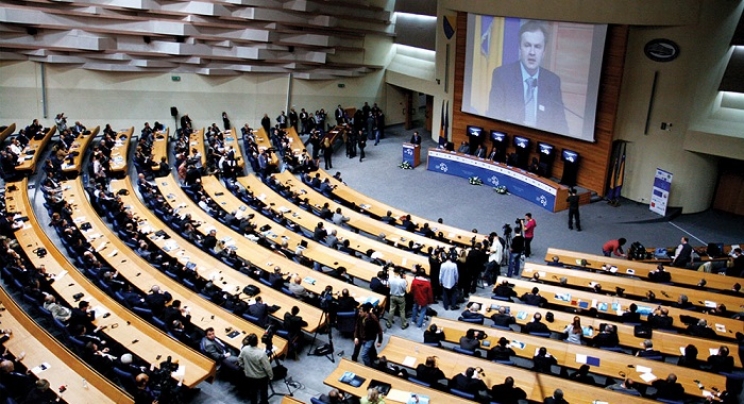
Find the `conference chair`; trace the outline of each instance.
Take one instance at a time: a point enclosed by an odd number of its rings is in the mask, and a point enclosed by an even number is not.
[[[475,394],[462,391],[454,388],[450,388],[449,392],[459,397],[467,399],[472,401],[476,401],[476,399]]]

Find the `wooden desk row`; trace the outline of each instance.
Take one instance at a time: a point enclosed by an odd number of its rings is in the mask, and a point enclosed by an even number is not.
[[[163,132],[155,132],[151,154],[152,152],[153,160],[152,158],[153,163],[159,163],[164,156],[167,162],[168,156],[169,134],[169,127]]]
[[[338,226],[298,207],[290,203],[254,176],[247,176],[239,179],[240,184],[253,192],[256,197],[264,197],[263,202],[267,204],[271,210],[276,213],[283,212],[286,219],[312,233],[319,222],[323,222],[326,231],[336,230],[340,243],[348,239],[350,243],[350,248],[362,254],[372,250],[380,254],[382,260],[393,262],[398,267],[412,270],[416,265],[420,265],[429,273],[429,265],[427,257],[409,251],[405,251],[354,232],[343,226]],[[369,268],[374,268],[373,277],[379,268],[373,265]],[[346,215],[352,213],[343,208],[342,214]],[[353,260],[358,265],[360,260]],[[372,279],[368,276],[367,280]],[[308,256],[309,252],[305,251]]]
[[[612,324],[616,328],[620,346],[628,348],[639,349],[645,338],[639,338],[634,335],[634,326],[619,322],[585,316],[583,313],[574,314],[561,311],[551,311],[554,316],[554,322],[545,321],[545,315],[549,310],[534,306],[510,302],[498,301],[482,297],[472,296],[468,299],[481,305],[480,313],[488,318],[497,312],[498,307],[507,307],[518,325],[523,327],[532,320],[535,313],[540,313],[543,318],[543,323],[553,332],[562,333],[566,326],[572,323],[574,317],[579,315],[583,327],[592,327],[593,333],[589,340],[598,333],[602,324]],[[651,338],[654,344],[654,349],[659,350],[663,355],[677,357],[682,356],[682,349],[691,344],[697,347],[702,357],[707,357],[711,351],[716,351],[722,346],[726,346],[730,352],[737,352],[739,346],[735,343],[704,339],[682,334],[677,334],[658,330],[654,330]],[[738,355],[730,355],[734,358],[735,366],[742,368],[742,363]],[[486,319],[486,324],[490,324],[490,320]]]
[[[545,297],[549,305],[558,306],[574,310],[587,310],[596,307],[599,314],[619,316],[628,309],[631,304],[635,303],[638,308],[638,312],[644,318],[659,305],[615,296],[569,289],[551,285],[534,283],[528,281],[499,277],[498,282],[506,281],[514,285],[514,289],[520,297],[525,293],[530,293],[533,287],[537,287],[540,291],[541,296]],[[679,329],[686,329],[685,325],[680,318],[681,315],[693,316],[698,319],[705,319],[719,338],[734,339],[736,331],[744,331],[744,322],[737,320],[666,306],[661,306],[668,308],[670,317],[674,319],[674,328]]]
[[[168,337],[164,333],[126,309],[93,284],[71,264],[57,248],[44,231],[46,227],[40,226],[29,200],[27,187],[29,182],[25,178],[23,181],[6,184],[6,205],[8,211],[16,212],[29,218],[23,228],[16,230],[15,236],[29,259],[35,267],[45,266],[47,272],[56,276],[52,287],[62,300],[72,307],[76,306],[79,299],[74,298],[78,294],[100,313],[110,313],[107,318],[98,317],[94,322],[97,326],[106,325],[106,329],[102,331],[108,339],[116,341],[127,348],[133,354],[150,364],[160,364],[160,358],[170,356],[185,368],[184,385],[193,387],[205,380],[213,378],[216,372],[216,364],[212,360]],[[46,248],[48,254],[40,257],[34,252],[40,247]],[[10,185],[16,185],[12,191]]]
[[[115,145],[111,152],[110,173],[116,177],[122,177],[126,175],[128,167],[128,157],[129,147],[134,130],[133,126],[128,129],[117,132]]]
[[[572,267],[582,267],[581,261],[586,260],[586,268],[600,272],[603,266],[617,268],[615,274],[620,275],[636,276],[647,280],[649,272],[656,270],[657,265],[628,260],[620,258],[589,254],[554,248],[549,248],[545,257],[545,262],[551,262],[553,257],[558,257],[562,264]],[[675,284],[696,287],[703,279],[706,283],[705,288],[723,291],[731,291],[735,283],[742,283],[742,279],[738,278],[665,266],[664,270],[671,275],[671,281]]]
[[[737,244],[732,244],[724,245],[720,253],[724,255],[714,256],[708,255],[708,246],[693,247],[694,252],[698,254],[700,259],[699,263],[703,263],[711,261],[725,261],[729,259],[728,255],[736,248],[741,248],[742,243]],[[647,247],[645,250],[647,254],[651,254],[654,258],[639,260],[640,262],[655,263],[669,263],[673,260],[670,258],[658,258],[653,256],[657,248],[653,247]],[[673,252],[676,250],[677,246],[672,247],[665,247],[664,250]]]
[[[341,208],[343,214],[349,218],[347,225],[354,229],[366,233],[371,237],[379,237],[382,233],[386,242],[382,247],[372,248],[376,251],[391,251],[391,260],[398,266],[410,268],[411,264],[403,265],[403,259],[409,262],[416,257],[418,263],[428,270],[428,258],[412,253],[403,254],[402,248],[407,248],[411,241],[421,246],[421,250],[427,251],[429,247],[436,248],[436,247],[449,248],[449,244],[406,231],[393,225],[389,225],[383,222],[362,214],[350,207],[343,206],[324,196],[286,171],[279,174],[275,174],[275,178],[299,194],[301,199],[307,198],[309,203],[315,211],[319,212],[324,204],[328,202],[331,212],[335,212],[337,208]],[[247,179],[240,179],[241,184],[246,185]]]
[[[2,287],[0,287],[0,304],[5,311],[2,317],[2,328],[12,330],[11,338],[2,345],[18,359],[23,352],[24,356],[21,361],[36,377],[49,381],[52,390],[60,386],[66,386],[66,391],[57,395],[69,403],[132,403],[134,399],[90,367],[42,328],[25,312],[18,306]]]
[[[14,168],[18,172],[22,172],[27,173],[36,171],[36,166],[40,158],[40,156],[49,142],[56,132],[56,126],[52,125],[44,137],[38,140],[34,138],[32,138],[26,148],[23,150],[24,160],[20,162],[21,163]]]
[[[125,205],[139,220],[140,231],[149,234],[149,238],[160,250],[164,254],[184,265],[191,263],[195,266],[194,270],[203,278],[211,280],[221,287],[225,293],[232,295],[240,295],[245,285],[253,285],[259,287],[262,299],[266,304],[279,306],[283,309],[276,312],[274,317],[282,322],[284,313],[290,310],[295,305],[301,309],[301,314],[308,324],[304,329],[308,332],[314,332],[320,320],[321,313],[317,308],[265,286],[228,266],[200,249],[169,228],[140,202],[134,193],[131,184],[125,180],[120,181],[111,181],[110,186],[114,190],[126,189],[130,195],[121,195],[122,201]],[[155,235],[158,230],[163,230],[171,238],[167,239]]]
[[[604,274],[594,273],[584,270],[526,263],[521,274],[522,278],[532,278],[537,273],[541,282],[552,284],[560,284],[562,279],[566,279],[566,284],[586,290],[597,284],[601,285],[601,290],[605,293],[615,293],[617,287],[624,289],[624,294],[633,298],[643,299],[649,292],[653,292],[658,300],[667,305],[677,302],[680,296],[684,295],[688,297],[690,303],[699,310],[703,309],[708,310],[715,308],[719,304],[724,304],[734,312],[738,312],[744,302],[744,298],[725,294],[657,283],[627,277],[611,275],[609,271]]]
[[[78,175],[82,169],[82,164],[88,146],[97,135],[100,130],[100,126],[96,126],[88,135],[81,133],[72,144],[67,153],[73,154],[72,162],[68,163],[69,160],[66,159],[62,166],[62,172],[68,176]]]
[[[515,386],[523,389],[530,401],[542,403],[545,398],[552,396],[554,391],[560,388],[564,393],[564,399],[573,404],[588,404],[597,402],[618,403],[649,403],[653,401],[583,384],[573,383],[563,378],[539,373],[511,366],[498,364],[494,362],[407,340],[392,335],[389,342],[379,354],[385,356],[389,362],[415,369],[418,364],[425,363],[426,358],[430,356],[437,356],[437,365],[449,380],[469,367],[479,367],[483,369],[485,376],[484,381],[489,388],[497,384],[502,384],[507,376],[513,377]],[[626,372],[632,379],[637,379],[634,369]]]
[[[15,123],[11,123],[11,124],[1,131],[0,132],[0,144],[4,142],[7,138],[15,132],[16,125]]]
[[[501,330],[479,325],[440,318],[433,318],[431,323],[436,323],[444,332],[446,341],[459,344],[460,338],[464,336],[469,329],[475,329],[483,332],[489,337],[481,341],[481,349],[488,350],[497,345],[500,338],[505,338],[510,341],[509,345],[519,358],[532,359],[540,347],[545,347],[550,355],[556,358],[558,366],[563,366],[576,370],[584,364],[589,364],[591,368],[590,372],[609,377],[617,378],[624,373],[638,383],[650,386],[652,381],[656,379],[664,379],[668,374],[673,373],[678,377],[678,382],[684,387],[687,394],[704,397],[695,380],[703,380],[706,387],[711,388],[725,389],[726,377],[721,375],[677,366],[667,363],[581,345],[568,343],[564,341]],[[638,369],[649,369],[649,373],[656,377],[652,380],[649,375],[642,379],[638,373]]]
[[[191,323],[202,331],[213,326],[217,335],[227,344],[237,350],[241,350],[243,337],[250,333],[263,334],[263,329],[233,314],[223,310],[154,268],[145,260],[139,256],[114,234],[97,215],[87,199],[80,179],[62,182],[64,197],[73,207],[72,219],[78,226],[83,223],[89,223],[91,228],[81,233],[109,266],[117,271],[121,277],[125,279],[141,292],[147,294],[154,284],[171,293],[173,300],[180,300],[184,306],[188,306],[191,316]],[[280,352],[286,348],[286,341],[279,339],[275,345]],[[233,330],[241,332],[231,338],[227,335]],[[238,290],[242,290],[244,284],[237,284]],[[234,293],[236,289],[230,289]]]
[[[295,251],[302,241],[307,242],[307,247],[303,249],[302,255],[327,267],[335,269],[341,266],[345,267],[351,276],[362,279],[368,282],[382,269],[377,265],[362,260],[328,247],[294,232],[266,217],[259,212],[251,210],[255,215],[252,221],[258,229],[270,226],[271,230],[261,233],[263,238],[270,243],[280,245],[286,240],[289,251]],[[240,212],[243,216],[247,215],[247,206],[223,187],[217,178],[211,176],[202,178],[202,183],[207,194],[217,203],[228,212]],[[284,211],[286,220],[302,218],[312,220],[313,215],[294,206],[295,210]],[[257,186],[252,188],[257,196],[266,196],[263,202],[269,205],[271,200],[270,188],[262,189]],[[327,230],[334,228],[331,223],[324,223]],[[317,224],[321,219],[315,217],[314,223]],[[271,209],[283,209],[281,205]]]

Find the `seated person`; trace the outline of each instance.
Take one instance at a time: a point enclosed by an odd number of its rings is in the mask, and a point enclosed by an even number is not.
[[[376,370],[381,371],[388,374],[406,379],[408,378],[408,374],[407,370],[401,368],[395,365],[389,363],[384,355],[379,357],[376,361],[374,361],[372,367]]]
[[[425,331],[423,336],[425,344],[438,344],[441,348],[441,341],[445,340],[445,335],[443,331],[435,324],[431,324],[429,328]]]
[[[579,370],[572,374],[569,378],[570,380],[585,384],[596,385],[595,379],[589,374],[590,366],[585,364],[583,364],[579,369]]]
[[[546,404],[570,404],[563,398],[564,394],[562,390],[560,389],[556,389],[553,394],[553,395],[544,399],[543,403]]]
[[[344,397],[344,393],[340,392],[339,390],[334,388],[330,390],[327,394],[321,394],[318,400],[326,404],[344,404],[350,402]]]
[[[691,302],[689,300],[688,296],[684,294],[680,294],[680,295],[677,300],[677,302],[673,304],[673,307],[688,310],[695,310],[695,308]]]
[[[473,329],[468,329],[466,335],[460,338],[459,345],[461,349],[472,351],[476,351],[480,346],[480,338],[481,332]],[[476,355],[479,355],[479,352],[476,352]]]
[[[698,353],[698,349],[692,344],[688,344],[684,349],[684,355],[679,358],[677,365],[680,366],[699,370],[701,367],[700,361],[697,357]]]
[[[433,386],[437,385],[440,380],[445,379],[445,376],[441,369],[438,368],[436,362],[436,357],[432,356],[428,356],[424,364],[419,364],[416,369],[416,379],[420,380]]]
[[[484,392],[488,389],[486,383],[480,378],[485,376],[482,371],[482,370],[470,367],[463,372],[458,374],[451,379],[448,386],[451,389],[455,389],[478,396],[480,392]]]
[[[300,310],[298,306],[293,306],[290,312],[285,313],[283,326],[288,332],[288,341],[291,345],[290,348],[296,355],[302,347],[302,328],[308,325],[299,314]]]
[[[493,293],[495,295],[501,297],[509,298],[513,297],[517,297],[517,294],[507,281],[509,280],[504,280],[494,288]]]
[[[488,351],[487,358],[493,361],[510,361],[511,357],[516,355],[515,351],[509,347],[509,340],[504,337],[501,337],[496,345]]]
[[[635,384],[631,378],[625,378],[621,383],[617,383],[606,387],[607,391],[608,390],[619,392],[625,394],[636,396],[641,396],[640,392],[635,388]]]
[[[520,298],[524,303],[529,305],[536,306],[541,306],[545,304],[547,300],[539,294],[539,290],[537,287],[533,287],[530,293],[524,293]]]
[[[465,310],[461,314],[460,318],[470,320],[483,320],[484,316],[479,311],[481,306],[477,303],[471,302]]]
[[[354,311],[360,305],[350,294],[349,289],[345,288],[341,291],[341,295],[336,302],[338,303],[337,308],[339,312],[343,312]]]
[[[255,303],[249,306],[247,310],[250,315],[258,318],[258,325],[264,328],[268,325],[269,317],[269,308],[267,304],[263,302],[261,296],[256,296]]]
[[[648,277],[650,281],[654,282],[667,283],[671,281],[671,274],[665,271],[663,265],[659,264],[655,270],[649,272]]]
[[[696,324],[690,325],[687,329],[687,333],[693,336],[703,338],[712,339],[716,338],[716,334],[714,330],[708,327],[707,321],[704,319],[700,319]]]
[[[514,386],[514,379],[510,376],[505,379],[503,384],[494,385],[490,390],[491,399],[501,404],[518,404],[522,400],[526,400],[527,396],[525,391],[523,389]]]
[[[650,326],[655,329],[671,329],[674,319],[668,315],[670,311],[665,307],[658,307],[647,317],[647,321]]]
[[[542,318],[541,312],[540,314],[539,312],[534,314],[533,319],[530,323],[528,323],[522,327],[522,333],[550,333],[549,328],[545,324],[541,322]]]
[[[288,287],[289,291],[296,297],[300,299],[306,299],[312,297],[311,293],[307,291],[305,287],[301,285],[302,280],[299,275],[295,273],[291,278]]]
[[[657,391],[654,398],[658,399],[675,400],[680,400],[684,398],[684,387],[677,382],[676,374],[670,373],[666,379],[658,379],[653,381],[652,385]]]
[[[532,370],[537,372],[550,374],[552,372],[551,368],[553,365],[557,365],[557,359],[548,353],[546,347],[539,347],[537,354],[533,358],[533,366]]]
[[[498,312],[494,314],[490,317],[494,324],[494,325],[504,327],[508,327],[512,324],[515,324],[516,322],[515,318],[509,314],[506,313],[506,306],[502,306],[498,308]]]
[[[729,349],[725,346],[721,346],[716,354],[709,356],[707,360],[708,365],[711,367],[711,371],[718,373],[724,372],[731,373],[733,369],[734,363],[733,357],[729,357]]]
[[[617,333],[616,327],[611,324],[605,324],[600,333],[595,336],[592,340],[592,345],[597,348],[604,347],[617,347],[619,344],[619,339]]]
[[[624,323],[640,323],[641,321],[640,315],[637,311],[637,306],[634,302],[629,306],[629,310],[623,313],[620,320]]]
[[[636,354],[636,356],[641,357],[657,357],[662,355],[660,351],[653,349],[653,342],[649,339],[645,339],[641,344],[642,350],[639,350]]]

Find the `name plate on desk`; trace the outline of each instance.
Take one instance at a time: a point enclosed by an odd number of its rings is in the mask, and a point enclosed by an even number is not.
[[[439,172],[464,178],[477,177],[481,179],[485,185],[494,187],[505,186],[509,192],[542,207],[551,212],[555,211],[559,186],[543,181],[538,177],[521,170],[496,163],[490,161],[462,155],[452,152],[430,149],[428,153],[427,170]]]

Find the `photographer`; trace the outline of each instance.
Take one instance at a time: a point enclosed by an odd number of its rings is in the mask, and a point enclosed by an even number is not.
[[[57,128],[57,133],[61,134],[65,131],[67,130],[67,117],[64,116],[64,112],[62,113],[57,114],[54,120]]]
[[[511,277],[513,276],[518,277],[520,273],[521,269],[521,265],[522,257],[524,253],[525,249],[525,238],[522,236],[520,227],[514,230],[514,236],[511,242],[509,257],[509,264],[507,273],[507,277]]]

